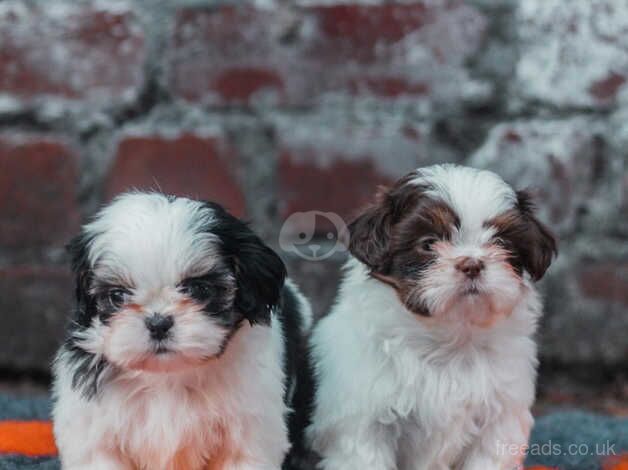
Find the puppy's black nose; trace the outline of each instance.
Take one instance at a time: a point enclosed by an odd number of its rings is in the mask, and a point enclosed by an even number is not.
[[[155,340],[163,340],[167,336],[169,331],[174,324],[174,318],[170,315],[162,315],[156,313],[145,319],[145,323],[150,333],[151,338]]]
[[[456,269],[460,271],[466,275],[470,279],[474,279],[478,277],[485,266],[483,261],[476,258],[468,257],[463,257],[457,261],[456,265]]]

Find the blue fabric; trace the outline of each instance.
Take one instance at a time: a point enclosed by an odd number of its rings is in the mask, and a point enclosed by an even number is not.
[[[0,395],[0,421],[13,420],[46,420],[50,418],[51,405],[50,400],[45,398],[35,399],[26,399],[16,398],[9,395]]]
[[[531,435],[531,445],[526,463],[530,465],[544,465],[558,468],[562,470],[601,470],[601,460],[610,456],[628,452],[628,418],[614,418],[575,411],[550,414],[538,419]]]
[[[563,411],[539,418],[532,433],[531,442],[526,465],[544,465],[558,468],[562,470],[601,470],[601,460],[611,454],[628,453],[628,418],[615,418],[574,411]],[[0,394],[0,420],[13,420],[50,419],[50,401],[44,398],[36,399],[19,399]],[[0,470],[60,470],[58,460],[50,458],[36,459],[19,456],[0,456]]]

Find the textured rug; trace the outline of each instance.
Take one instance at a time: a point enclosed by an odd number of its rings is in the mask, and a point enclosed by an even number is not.
[[[596,415],[575,411],[565,411],[552,414],[539,418],[533,431],[526,464],[526,470],[628,470],[628,418],[619,418]],[[48,399],[18,399],[8,396],[0,395],[0,470],[60,470],[49,421],[50,403]]]

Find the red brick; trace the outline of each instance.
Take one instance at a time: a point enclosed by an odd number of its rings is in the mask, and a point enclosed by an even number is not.
[[[232,6],[196,9],[192,8],[179,10],[169,53],[169,79],[174,92],[191,101],[202,99],[213,104],[240,104],[248,102],[256,92],[267,90],[281,91],[283,87],[283,79],[275,69],[278,65],[273,50],[274,44],[269,31],[276,23],[275,16],[272,12],[255,9],[249,6],[236,7]]]
[[[53,354],[63,338],[64,326],[71,313],[71,305],[73,292],[69,270],[61,268],[50,268],[35,266],[27,266],[0,270],[0,312],[2,312],[2,327],[0,331],[0,368],[35,370],[48,372]]]
[[[136,135],[124,137],[119,143],[114,163],[106,180],[106,197],[110,200],[115,194],[134,188],[140,189],[157,190],[170,194],[213,200],[222,204],[235,214],[241,216],[245,213],[245,200],[235,175],[237,159],[234,151],[219,137],[206,137],[185,133],[172,138],[159,135]]]
[[[15,137],[0,136],[0,221],[0,246],[11,249],[44,246],[62,245],[77,231],[80,217],[77,201],[78,171],[78,159],[72,150],[64,143],[50,137],[32,135]]]
[[[490,169],[498,173],[518,189],[530,189],[536,198],[542,218],[561,233],[568,233],[577,229],[578,218],[583,207],[594,206],[593,202],[596,195],[597,181],[605,177],[609,166],[606,155],[602,150],[606,144],[601,136],[600,127],[597,123],[581,118],[560,120],[523,120],[499,124],[490,131],[485,142],[471,158],[471,165]]]
[[[453,104],[461,100],[463,84],[470,80],[464,68],[464,63],[480,46],[485,28],[485,19],[472,7],[447,0],[433,2],[395,3],[380,5],[319,5],[297,8],[288,14],[245,6],[227,6],[204,9],[188,8],[179,10],[168,55],[169,82],[175,94],[191,101],[201,101],[213,105],[245,105],[255,101],[258,92],[270,92],[276,104],[303,105],[318,101],[328,94],[343,94],[349,96],[374,96],[382,99],[447,100]]]
[[[413,83],[408,80],[396,77],[391,78],[387,77],[382,78],[363,77],[359,78],[353,78],[348,81],[348,88],[352,94],[362,94],[371,93],[383,98],[393,98],[406,95],[414,95],[419,96],[428,94],[430,89],[428,84],[419,82]]]
[[[283,86],[282,80],[276,72],[262,68],[249,68],[244,67],[228,69],[216,78],[213,85],[218,93],[226,100],[230,102],[247,102],[256,91],[264,89],[272,89],[281,90]]]
[[[35,5],[12,1],[3,2],[0,17],[0,93],[5,93],[26,102],[46,96],[72,100],[86,100],[106,105],[133,97],[143,83],[143,65],[145,58],[144,35],[133,13],[127,10],[108,11],[100,7],[68,5],[64,7],[50,1]]]
[[[589,93],[597,100],[601,102],[608,102],[615,99],[619,90],[626,83],[626,76],[611,72],[608,77],[597,81],[592,84],[589,89]]]
[[[279,167],[281,199],[283,203],[282,213],[286,216],[292,213],[313,210],[337,213],[346,218],[350,218],[353,213],[372,199],[378,186],[392,183],[395,179],[379,172],[372,157],[367,157],[354,161],[344,159],[342,155],[337,155],[329,166],[321,167],[317,162],[317,157],[306,152],[302,152],[299,157],[305,159],[299,162],[292,153],[285,152],[281,155]]]
[[[364,6],[347,4],[312,7],[308,13],[318,24],[319,36],[312,42],[310,54],[324,56],[331,61],[343,62],[349,60],[364,63],[381,62],[383,55],[408,35],[419,30],[429,21],[433,21],[436,11],[427,7],[423,2],[406,4],[392,4]]]
[[[605,301],[618,302],[628,306],[628,263],[614,262],[607,262],[594,265],[583,269],[579,276],[578,282],[581,290],[584,295],[590,298]]]
[[[422,129],[407,126],[389,133],[374,129],[355,129],[340,126],[330,137],[328,128],[322,137],[316,127],[312,127],[311,132],[300,132],[297,128],[280,131],[279,190],[281,215],[285,219],[295,212],[316,211],[337,213],[348,222],[363,206],[372,201],[378,186],[393,183],[396,179],[426,162],[425,136]]]

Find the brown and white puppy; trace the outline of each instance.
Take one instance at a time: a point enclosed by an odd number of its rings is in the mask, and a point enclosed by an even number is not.
[[[330,314],[318,323],[313,334],[312,347],[318,385],[309,437],[314,449],[322,455],[321,468],[329,470],[446,470],[513,470],[520,462],[533,420],[529,410],[535,395],[536,348],[533,337],[542,307],[533,283],[543,277],[556,252],[556,243],[549,231],[535,218],[529,196],[515,191],[494,173],[452,165],[442,165],[417,170],[398,181],[392,188],[381,191],[374,202],[350,226],[350,250],[352,254],[338,299]]]

